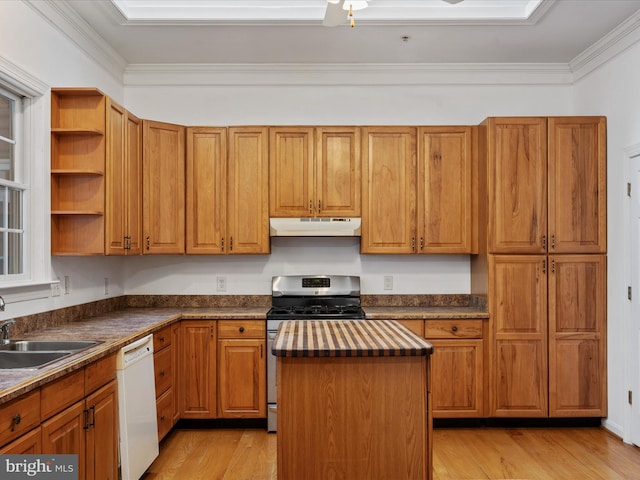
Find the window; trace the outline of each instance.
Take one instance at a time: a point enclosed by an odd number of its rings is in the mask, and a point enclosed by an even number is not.
[[[27,187],[24,183],[21,139],[23,112],[23,102],[21,97],[7,90],[0,88],[0,284],[22,278],[25,273],[25,229],[24,206],[27,193]]]

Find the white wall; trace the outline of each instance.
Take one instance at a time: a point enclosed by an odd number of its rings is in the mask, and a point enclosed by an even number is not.
[[[572,92],[573,111],[580,115],[607,115],[608,193],[608,365],[609,415],[605,426],[629,441],[628,422],[630,408],[627,402],[627,390],[631,390],[630,379],[630,365],[638,359],[635,345],[631,347],[631,335],[626,335],[629,321],[629,303],[627,299],[628,271],[629,257],[628,202],[626,194],[627,176],[624,149],[640,142],[640,44],[636,44],[577,83]]]

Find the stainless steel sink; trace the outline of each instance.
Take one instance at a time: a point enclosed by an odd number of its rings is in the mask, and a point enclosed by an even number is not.
[[[97,341],[51,340],[17,340],[4,344],[0,344],[0,369],[36,369],[41,368],[48,364],[67,356],[73,354],[101,343]]]
[[[10,343],[0,345],[0,351],[6,350],[13,351],[35,352],[50,351],[76,351],[91,347],[100,343],[96,341],[55,340],[18,340],[16,341],[10,341]]]
[[[30,352],[20,351],[12,351],[2,350],[0,353],[0,369],[31,369],[40,368],[54,361],[71,354],[73,352],[65,351],[59,351],[55,352],[49,351]]]

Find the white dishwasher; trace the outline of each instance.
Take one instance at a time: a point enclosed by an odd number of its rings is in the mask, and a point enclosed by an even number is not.
[[[122,348],[117,357],[118,400],[119,414],[119,443],[121,474],[122,480],[138,480],[159,454],[156,408],[153,350],[153,336],[149,335]]]

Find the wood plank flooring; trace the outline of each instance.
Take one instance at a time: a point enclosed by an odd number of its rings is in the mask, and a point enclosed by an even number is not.
[[[640,449],[626,444],[602,428],[509,428],[480,427],[476,428],[434,428],[433,480],[475,480],[479,479],[520,480],[610,479],[621,480],[640,479]],[[276,434],[268,434],[265,430],[241,429],[178,429],[173,431],[161,445],[160,455],[148,470],[143,480],[276,480]]]

